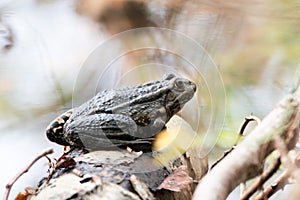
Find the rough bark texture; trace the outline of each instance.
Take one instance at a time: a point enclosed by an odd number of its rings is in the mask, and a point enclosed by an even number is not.
[[[193,162],[199,162],[199,160],[186,155],[179,158],[169,164],[169,166],[163,166],[157,160],[153,158],[152,153],[145,154],[120,150],[116,151],[96,151],[85,154],[82,150],[74,149],[63,156],[56,165],[52,167],[50,176],[42,180],[40,184],[36,195],[31,196],[32,200],[47,199],[106,199],[110,200],[121,199],[190,199],[195,188],[194,182],[195,178],[201,176],[199,173],[203,173],[205,166],[207,167],[207,161],[203,161],[202,165],[194,166]],[[166,185],[173,181],[172,173],[183,166],[185,166],[184,171],[186,173],[180,186],[180,191],[176,191],[176,188],[168,188]],[[171,176],[167,182],[163,183],[168,176]],[[182,184],[187,180],[191,180],[186,184]],[[180,171],[178,174],[183,175]],[[162,184],[162,187],[158,188]]]

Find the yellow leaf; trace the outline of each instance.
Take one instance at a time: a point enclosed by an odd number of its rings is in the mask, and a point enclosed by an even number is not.
[[[187,151],[187,149],[191,147],[197,136],[197,134],[187,122],[180,117],[176,115],[174,115],[166,125],[166,129],[160,132],[157,136],[155,141],[153,145],[153,150],[157,151],[156,159],[163,164],[167,164],[168,162],[177,158],[181,155]]]

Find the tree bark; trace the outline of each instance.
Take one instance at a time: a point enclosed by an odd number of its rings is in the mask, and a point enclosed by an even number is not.
[[[62,156],[55,165],[50,168],[50,175],[41,181],[36,194],[31,196],[31,200],[56,199],[105,199],[109,200],[146,199],[191,199],[195,186],[196,177],[201,177],[200,173],[205,174],[207,170],[207,159],[202,160],[202,161],[189,153],[183,155],[174,161],[170,162],[168,166],[163,166],[158,160],[153,157],[153,153],[129,152],[125,150],[97,151],[86,153],[82,150],[78,149],[73,149]],[[178,182],[178,185],[169,187],[172,182]],[[176,190],[179,186],[180,190]]]

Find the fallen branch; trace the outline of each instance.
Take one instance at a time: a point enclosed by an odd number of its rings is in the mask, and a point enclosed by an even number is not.
[[[52,149],[50,149],[40,154],[27,166],[14,177],[13,178],[6,186],[6,190],[4,196],[4,200],[7,200],[9,196],[10,191],[13,185],[23,174],[27,173],[29,169],[33,166],[33,164],[43,157],[49,154],[51,154],[55,151]]]
[[[274,139],[278,136],[282,137],[286,143],[288,150],[292,149],[298,139],[300,121],[297,113],[300,113],[299,103],[300,105],[300,86],[292,96],[291,95],[282,100],[272,112],[262,120],[262,121],[237,147],[206,175],[197,187],[193,197],[193,199],[219,200],[227,197],[233,189],[241,183],[257,176],[263,172],[263,164],[266,157],[276,148],[274,144]],[[292,138],[287,140],[286,138]]]
[[[214,163],[211,167],[211,169],[213,168],[222,160],[235,148],[241,138],[244,134],[244,132],[248,124],[252,121],[256,121],[259,125],[261,121],[258,117],[251,115],[247,117],[246,117],[244,122],[241,127],[240,132],[239,130],[238,136],[233,146],[229,150],[225,151],[223,156]]]

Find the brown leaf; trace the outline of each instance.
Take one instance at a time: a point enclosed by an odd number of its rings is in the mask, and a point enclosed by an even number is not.
[[[76,165],[76,162],[72,157],[68,156],[62,156],[57,163],[55,167],[55,169],[68,168],[72,167]]]
[[[190,186],[193,182],[193,180],[189,175],[186,166],[182,165],[166,178],[163,182],[157,189],[164,189],[176,192],[180,192],[184,189],[190,190],[191,189]]]
[[[34,195],[36,192],[36,190],[32,188],[28,187],[26,189],[25,187],[25,192],[22,192],[18,193],[18,194],[15,199],[16,200],[27,200],[30,195]]]
[[[27,200],[27,199],[30,194],[29,194],[25,192],[22,192],[18,193],[18,194],[15,199],[16,200]]]

